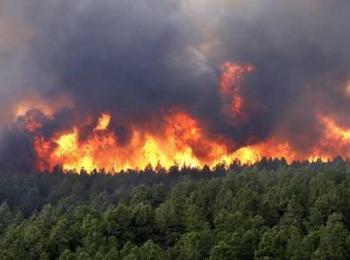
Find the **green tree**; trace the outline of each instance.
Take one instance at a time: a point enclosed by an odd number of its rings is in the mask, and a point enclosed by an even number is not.
[[[147,260],[157,260],[166,259],[166,255],[164,251],[161,249],[159,245],[155,244],[152,240],[148,240],[141,248],[140,246],[140,250],[142,258],[142,259]]]
[[[120,256],[118,250],[114,247],[112,247],[108,252],[104,258],[104,260],[113,260],[120,259]]]
[[[320,242],[319,246],[314,255],[317,259],[348,259],[350,255],[349,255],[347,240],[349,233],[345,228],[342,219],[342,215],[338,214],[333,214],[328,218],[327,225],[320,229]]]
[[[69,250],[68,249],[66,250],[59,256],[59,260],[74,260],[75,258],[74,254]]]

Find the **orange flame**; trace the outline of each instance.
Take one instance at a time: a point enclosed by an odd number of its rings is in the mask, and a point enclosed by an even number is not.
[[[168,169],[173,165],[195,167],[202,167],[206,165],[213,167],[220,163],[238,161],[244,164],[254,163],[265,157],[270,158],[284,158],[290,163],[296,160],[303,160],[314,161],[318,160],[327,161],[337,156],[350,157],[350,128],[340,126],[332,116],[319,114],[320,134],[315,144],[306,151],[301,151],[296,148],[280,133],[273,134],[268,139],[238,147],[234,143],[221,136],[213,136],[208,133],[205,125],[199,120],[184,111],[178,110],[167,113],[162,119],[164,123],[157,131],[129,126],[131,134],[127,143],[121,142],[113,131],[111,125],[112,119],[116,120],[108,113],[102,113],[98,119],[96,125],[92,125],[93,120],[88,120],[80,125],[78,124],[64,132],[58,132],[50,138],[46,138],[40,135],[38,130],[44,126],[27,109],[33,107],[42,110],[44,115],[51,119],[54,110],[45,103],[34,104],[29,102],[23,109],[19,109],[17,114],[24,120],[26,129],[35,135],[34,142],[34,147],[37,157],[37,168],[42,171],[52,171],[56,165],[62,166],[64,170],[77,170],[84,169],[88,172],[103,169],[108,172],[116,172],[128,169],[144,169],[149,166],[155,167],[160,166]],[[223,112],[236,124],[240,123],[236,120],[244,118],[247,104],[243,97],[242,92],[246,75],[254,71],[254,66],[227,62],[222,67],[223,72],[220,81],[220,89],[223,100]],[[82,129],[87,123],[93,130],[82,138]]]
[[[52,170],[55,165],[62,165],[65,170],[79,170],[83,168],[88,171],[96,169],[104,169],[110,172],[124,170],[130,168],[143,169],[150,165],[155,168],[158,165],[168,168],[174,165],[197,167],[201,167],[205,164],[213,164],[219,157],[223,157],[227,150],[224,144],[209,140],[200,126],[199,123],[184,112],[178,112],[167,116],[163,134],[157,134],[145,131],[145,132],[135,129],[132,132],[132,137],[128,145],[121,145],[113,132],[107,130],[109,122],[112,117],[108,114],[102,114],[95,129],[89,139],[80,141],[78,126],[66,133],[58,134],[53,139],[47,140],[41,137],[35,140],[35,149],[39,159],[38,169],[42,170]],[[203,148],[206,152],[202,154],[198,151]]]
[[[331,158],[327,153],[321,153],[313,151],[306,155],[298,153],[285,141],[275,138],[253,145],[242,147],[233,152],[229,152],[229,145],[223,141],[215,140],[208,136],[203,127],[198,121],[184,112],[175,112],[166,117],[164,131],[160,134],[134,129],[129,143],[125,145],[119,143],[117,138],[112,131],[107,130],[111,118],[110,114],[101,114],[96,127],[87,140],[80,140],[78,126],[68,132],[57,134],[54,138],[47,140],[42,137],[35,138],[35,150],[39,158],[38,167],[42,171],[46,170],[51,171],[55,165],[61,165],[66,170],[77,170],[84,169],[89,172],[95,169],[104,169],[109,172],[131,169],[144,169],[150,165],[154,167],[160,166],[168,168],[174,165],[196,167],[202,167],[206,165],[213,167],[219,163],[238,161],[242,163],[255,163],[264,157],[277,158],[284,158],[289,162],[306,159],[312,161],[320,158],[325,161]],[[332,128],[335,134],[340,136],[339,129],[327,121]],[[350,130],[346,130],[346,134],[342,133],[346,138],[350,138]]]
[[[228,98],[231,99],[229,106],[225,105],[224,108],[224,112],[230,115],[234,115],[236,117],[243,116],[244,100],[242,96],[241,89],[243,85],[244,79],[246,74],[253,72],[255,68],[251,65],[241,65],[236,63],[226,62],[222,67],[222,73],[220,81],[220,87],[221,93],[224,99]]]
[[[95,127],[94,131],[100,131],[107,130],[110,124],[111,120],[111,115],[107,113],[104,113],[99,117],[97,126]]]

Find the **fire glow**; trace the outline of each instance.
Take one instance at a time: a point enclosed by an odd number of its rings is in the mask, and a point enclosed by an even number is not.
[[[211,134],[204,122],[181,109],[173,109],[164,114],[160,131],[130,126],[130,138],[126,143],[122,142],[111,126],[113,121],[118,119],[113,117],[111,113],[105,112],[101,113],[99,117],[82,123],[77,123],[71,128],[56,132],[48,137],[41,134],[42,123],[36,120],[31,111],[21,111],[20,117],[24,119],[25,129],[33,135],[33,146],[36,156],[36,168],[41,171],[52,171],[56,166],[60,166],[65,170],[78,172],[82,169],[88,172],[95,170],[104,170],[111,173],[129,169],[144,169],[150,166],[154,168],[160,166],[167,169],[175,165],[182,167],[195,167],[200,168],[205,166],[214,167],[218,164],[224,163],[229,164],[235,161],[245,164],[255,163],[265,157],[270,158],[284,158],[290,163],[297,160],[304,160],[313,161],[318,160],[327,161],[339,155],[346,157],[349,155],[350,141],[350,129],[339,126],[331,116],[319,115],[319,123],[323,130],[322,141],[307,152],[300,152],[289,143],[287,139],[278,134],[272,134],[269,138],[244,145],[238,145],[223,136]],[[228,62],[223,65],[219,86],[220,92],[223,98],[223,112],[231,118],[235,119],[245,117],[245,106],[248,106],[242,94],[242,89],[245,85],[245,77],[254,72],[255,68],[251,65],[242,65]],[[53,121],[52,112],[44,114],[47,109],[41,114]],[[90,130],[86,133],[86,123]]]
[[[242,117],[243,115],[244,104],[244,100],[241,93],[241,89],[244,85],[245,74],[246,75],[253,72],[255,68],[251,65],[242,65],[230,62],[226,62],[222,67],[222,75],[220,81],[220,89],[223,99],[224,106],[223,108],[225,113],[231,116],[236,117]]]
[[[257,162],[264,157],[271,158],[284,158],[289,162],[306,159],[310,161],[321,160],[326,161],[332,159],[332,153],[323,153],[317,150],[307,155],[299,154],[286,142],[273,138],[264,142],[240,148],[233,152],[229,152],[229,145],[223,141],[214,140],[209,138],[195,119],[183,112],[176,112],[167,118],[163,134],[154,134],[134,129],[130,142],[126,145],[120,145],[114,133],[108,129],[111,118],[110,114],[101,114],[96,127],[87,140],[80,140],[79,131],[77,127],[68,132],[56,134],[53,138],[48,140],[42,137],[36,137],[34,145],[38,158],[38,169],[42,171],[52,171],[55,166],[60,165],[66,170],[77,170],[84,169],[88,172],[98,169],[103,169],[108,172],[115,172],[128,169],[144,169],[148,166],[169,168],[174,165],[192,167],[202,167],[206,165],[213,167],[220,163],[229,163],[236,161],[246,164]],[[328,132],[327,141],[340,140],[348,144],[348,134],[350,130],[339,130],[337,125],[332,133]],[[327,121],[326,129],[334,124],[334,121]]]

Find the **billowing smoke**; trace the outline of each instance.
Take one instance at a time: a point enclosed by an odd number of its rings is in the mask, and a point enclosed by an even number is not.
[[[218,138],[228,143],[232,152],[243,146],[253,145],[276,136],[285,140],[296,152],[307,153],[324,141],[324,127],[319,117],[325,115],[332,117],[342,129],[350,126],[347,120],[350,109],[350,42],[348,14],[350,2],[345,0],[250,1],[198,0],[163,1],[159,0],[102,0],[98,1],[86,0],[0,0],[0,124],[3,140],[0,145],[0,163],[22,169],[31,168],[35,158],[31,146],[34,136],[21,125],[35,116],[35,122],[40,124],[40,134],[48,138],[58,131],[71,128],[77,122],[91,118],[95,119],[105,111],[113,116],[111,126],[120,143],[128,144],[132,137],[132,128],[148,129],[152,131],[161,131],[166,115],[174,109],[184,111],[198,120],[205,128],[208,138]],[[243,115],[228,116],[223,108],[226,102],[220,89],[220,81],[224,72],[223,63],[251,65],[255,71],[243,75],[239,96],[243,101]],[[35,110],[21,112],[18,104]],[[237,91],[233,90],[232,95],[238,95]]]

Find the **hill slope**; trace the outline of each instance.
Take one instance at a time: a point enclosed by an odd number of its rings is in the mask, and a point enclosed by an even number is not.
[[[204,259],[260,259],[264,258],[295,259],[345,259],[350,257],[350,168],[347,162],[337,160],[331,163],[299,164],[288,166],[282,162],[271,161],[248,167],[231,167],[230,171],[219,167],[214,171],[187,169],[180,171],[174,168],[169,174],[155,174],[151,169],[147,172],[110,176],[98,174],[92,176],[55,173],[51,174],[12,174],[4,173],[0,175],[0,259],[7,259]]]

